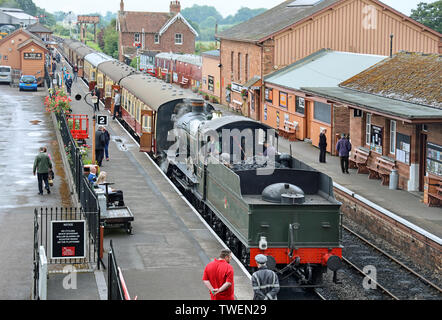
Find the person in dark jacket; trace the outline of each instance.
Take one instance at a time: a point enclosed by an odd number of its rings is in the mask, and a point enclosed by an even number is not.
[[[336,150],[338,151],[340,159],[341,159],[341,165],[342,173],[346,173],[349,174],[348,168],[349,166],[349,153],[352,149],[352,146],[349,140],[347,139],[345,134],[342,134],[341,137],[336,146]]]
[[[95,152],[97,165],[101,167],[104,156],[105,144],[105,135],[103,131],[104,127],[100,126],[96,132],[95,135]]]
[[[110,135],[109,131],[104,127],[103,128],[103,132],[105,139],[105,147],[104,149],[105,153],[106,161],[109,161],[109,151]]]
[[[97,97],[97,101],[94,105],[94,110],[99,112],[100,111],[99,107],[100,99],[100,90],[96,85],[93,91],[93,95]]]
[[[43,195],[43,181],[44,181],[46,188],[48,194],[50,194],[50,188],[48,178],[49,172],[52,168],[52,163],[49,157],[46,153],[44,147],[40,147],[39,153],[34,160],[33,171],[34,176],[35,176],[37,172],[38,183],[39,195]]]
[[[68,73],[67,78],[65,83],[66,85],[67,93],[68,93],[70,97],[71,93],[71,90],[73,82],[71,77]]]
[[[267,268],[267,256],[260,254],[255,257],[259,270],[252,274],[252,284],[254,292],[254,296],[253,300],[277,300],[277,295],[280,289],[278,277],[275,272]]]
[[[322,129],[320,134],[319,141],[320,154],[319,158],[319,162],[322,163],[326,163],[326,152],[327,144],[326,129]]]

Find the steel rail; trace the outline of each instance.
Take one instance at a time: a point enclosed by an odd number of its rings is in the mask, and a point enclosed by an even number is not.
[[[395,300],[401,300],[397,297],[387,289],[381,285],[375,280],[366,274],[359,268],[347,259],[344,257],[342,257],[342,260],[354,269],[356,270],[360,273],[365,277],[369,278],[375,285],[376,283],[376,289],[379,289],[386,293],[388,295]]]
[[[376,250],[391,260],[396,263],[409,272],[421,280],[421,281],[437,290],[440,293],[442,293],[442,289],[432,282],[416,272],[395,258],[363,237],[350,229],[347,227],[343,225],[342,227],[347,231],[356,237]]]

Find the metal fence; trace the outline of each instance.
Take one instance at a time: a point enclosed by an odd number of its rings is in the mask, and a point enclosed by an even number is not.
[[[131,300],[128,292],[126,286],[121,270],[118,266],[116,259],[112,241],[111,239],[110,244],[110,250],[108,254],[108,300]]]

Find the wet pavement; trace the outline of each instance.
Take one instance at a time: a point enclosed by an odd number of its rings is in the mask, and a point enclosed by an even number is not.
[[[68,187],[51,115],[45,111],[43,102],[48,90],[39,87],[38,92],[19,92],[18,88],[13,88],[7,85],[0,85],[0,174],[1,178],[0,191],[0,299],[30,299],[32,282],[33,236],[33,216],[35,208],[48,207],[71,206],[69,187]],[[51,156],[55,170],[54,185],[51,189],[51,194],[38,195],[37,179],[32,172],[34,159],[41,146],[46,146]]]

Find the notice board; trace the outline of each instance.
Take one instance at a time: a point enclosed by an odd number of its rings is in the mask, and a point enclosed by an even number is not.
[[[86,258],[86,243],[85,239],[86,233],[86,222],[83,220],[78,220],[74,221],[51,221],[51,258],[54,259],[79,258]]]

